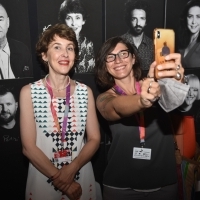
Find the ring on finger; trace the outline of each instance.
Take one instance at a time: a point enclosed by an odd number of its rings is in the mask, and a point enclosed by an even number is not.
[[[153,82],[155,81],[151,81],[149,85],[149,87],[151,87]]]
[[[147,78],[151,78],[154,79],[154,76],[151,77],[148,73]]]
[[[177,65],[176,68],[177,72],[180,68],[180,65]]]
[[[147,91],[147,93],[150,93],[151,87],[149,87]]]
[[[181,75],[178,71],[175,77],[176,80],[181,80]]]

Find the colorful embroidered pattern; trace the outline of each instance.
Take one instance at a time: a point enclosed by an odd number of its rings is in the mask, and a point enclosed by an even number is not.
[[[34,114],[36,125],[37,136],[36,139],[36,144],[45,154],[54,165],[56,167],[59,169],[66,163],[61,163],[55,162],[54,157],[54,153],[62,149],[61,140],[61,136],[57,129],[54,119],[51,112],[50,103],[51,99],[49,94],[47,90],[44,86],[41,79],[31,85],[31,96],[33,104]],[[65,136],[64,149],[70,149],[72,152],[72,159],[77,157],[85,143],[84,140],[86,122],[87,116],[88,96],[87,89],[86,85],[76,82],[76,87],[74,93],[70,98],[70,103],[68,116],[67,129]],[[26,192],[26,199],[30,198],[34,200],[43,199],[68,199],[65,195],[63,196],[61,192],[55,190],[53,185],[47,182],[48,178],[42,174],[30,163],[29,169]],[[80,183],[84,192],[84,184],[86,183],[85,187],[88,188],[95,185],[94,177],[91,166],[91,162],[82,167],[75,177],[76,181]],[[53,98],[52,101],[57,114],[59,123],[62,129],[62,125],[65,109],[65,98]],[[43,192],[44,191],[54,190],[54,192],[49,193],[49,198],[45,192],[45,198],[41,191],[41,187]],[[87,195],[82,197],[88,200]],[[85,177],[85,173],[88,173],[88,177]],[[90,179],[89,182],[85,180],[85,178]],[[91,197],[93,195],[87,194]],[[56,195],[53,197],[52,195]]]

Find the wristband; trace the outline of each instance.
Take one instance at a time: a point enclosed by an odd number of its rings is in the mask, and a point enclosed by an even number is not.
[[[57,173],[50,177],[47,181],[49,183],[53,182],[53,181],[59,177],[60,175],[60,171],[57,172]],[[58,174],[59,172],[59,175],[56,174]],[[56,177],[56,175],[57,175],[57,176]]]

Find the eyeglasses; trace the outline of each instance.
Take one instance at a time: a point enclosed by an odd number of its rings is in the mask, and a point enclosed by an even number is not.
[[[116,56],[119,55],[117,56],[121,59],[124,59],[128,57],[130,52],[128,51],[130,50],[121,50],[118,54],[113,54],[111,53],[106,56],[105,61],[107,62],[111,62],[115,60],[116,60]]]

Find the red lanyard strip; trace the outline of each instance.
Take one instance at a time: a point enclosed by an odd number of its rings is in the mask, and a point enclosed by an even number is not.
[[[144,114],[142,110],[140,113],[139,111],[139,116],[140,116],[138,120],[139,124],[140,136],[140,140],[141,146],[144,146],[145,144],[145,129]],[[136,82],[136,90],[139,95],[141,92],[141,88],[139,82]],[[137,118],[138,118],[138,117],[136,114]]]
[[[138,116],[136,113],[135,116],[139,124],[140,139],[140,143],[142,147],[145,145],[145,130],[144,115],[143,111],[140,111]],[[113,87],[117,94],[122,95],[128,95],[118,86],[117,85],[113,86]],[[136,84],[136,90],[137,94],[140,94],[141,92],[141,88],[139,82],[134,83]]]
[[[51,98],[51,102],[50,107],[51,105],[51,111],[57,128],[59,133],[61,134],[61,139],[62,145],[63,145],[65,138],[66,131],[68,118],[69,107],[70,95],[70,84],[67,85],[66,90],[66,98],[65,111],[63,120],[62,133],[61,130],[60,125],[58,119],[57,114],[52,102],[53,96],[53,92],[51,86],[50,88],[50,84],[48,80],[45,81],[48,81],[48,84],[46,84],[48,90]]]

